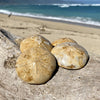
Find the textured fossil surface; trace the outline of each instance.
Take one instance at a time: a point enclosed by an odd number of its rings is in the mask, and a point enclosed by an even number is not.
[[[53,41],[52,44],[53,46],[57,46],[59,44],[67,42],[72,43],[76,43],[76,44],[78,43],[74,40],[70,38],[60,38],[60,39]]]
[[[40,35],[34,35],[30,37],[25,39],[21,42],[20,47],[21,52],[23,52],[29,49],[36,47],[43,47],[48,50],[49,50],[50,52],[53,47],[51,43],[49,42],[50,41]]]
[[[85,50],[86,49],[81,46],[75,43],[70,43],[64,42],[66,43],[62,43],[54,47],[51,52],[52,52],[52,53],[56,58],[58,62],[58,65],[65,68],[70,69],[78,69],[82,68],[87,64],[89,57],[88,52]]]
[[[54,71],[55,73],[56,67],[56,60],[54,56],[46,49],[42,47],[35,47],[33,48],[32,48],[28,50],[23,52],[18,58],[16,62],[16,70],[19,77],[23,80],[28,83],[35,84],[41,84],[45,83],[50,80],[50,79],[53,75]]]

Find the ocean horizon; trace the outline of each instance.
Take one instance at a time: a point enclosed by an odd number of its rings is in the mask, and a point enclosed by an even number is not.
[[[20,16],[32,17],[36,18],[40,18],[44,19],[53,20],[67,22],[72,22],[76,23],[81,24],[91,25],[100,26],[100,4],[50,4],[46,5],[40,4],[32,5],[34,4],[29,5],[31,4],[15,5],[8,4],[6,5],[0,5],[0,13],[6,14],[10,15],[9,14]]]

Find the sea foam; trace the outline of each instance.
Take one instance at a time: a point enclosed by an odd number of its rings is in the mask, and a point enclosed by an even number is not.
[[[75,17],[56,17],[50,16],[46,16],[42,14],[38,14],[32,13],[33,14],[29,13],[24,13],[14,12],[7,10],[5,10],[1,9],[0,12],[1,13],[10,15],[9,14],[20,16],[23,16],[37,18],[46,19],[58,21],[69,22],[77,23],[82,24],[91,25],[100,26],[100,22],[92,20],[93,19],[86,17],[88,18],[84,17],[86,18],[82,17],[77,17],[79,16]]]
[[[61,7],[62,8],[74,6],[100,6],[100,4],[52,4],[55,6]]]

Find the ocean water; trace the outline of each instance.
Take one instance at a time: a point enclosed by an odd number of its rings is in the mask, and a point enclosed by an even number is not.
[[[0,5],[0,13],[8,14],[12,13],[14,15],[23,16],[34,17],[38,18],[51,19],[61,21],[67,21],[71,22],[80,23],[91,25],[93,25],[100,26],[100,4],[59,4],[43,5],[40,4],[36,5]]]

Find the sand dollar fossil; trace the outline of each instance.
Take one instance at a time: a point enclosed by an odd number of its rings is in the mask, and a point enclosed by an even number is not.
[[[52,45],[55,46],[62,43],[66,42],[73,43],[78,43],[76,41],[70,38],[61,38],[52,42]]]
[[[63,43],[61,44],[60,44],[54,47],[51,52],[52,52],[52,53],[56,58],[58,62],[58,65],[65,68],[70,69],[79,69],[83,67],[84,67],[87,62],[89,58],[89,56],[87,52],[84,48],[79,45],[75,43]]]
[[[16,62],[16,70],[19,77],[26,82],[34,84],[42,84],[48,81],[52,76],[56,68],[56,61],[54,56],[47,50],[41,47],[34,47],[36,48],[32,48],[28,50],[27,50],[21,54],[18,58]]]
[[[23,40],[20,45],[20,49],[22,53],[23,52],[29,49],[35,47],[39,47],[37,46],[42,47],[43,47],[50,51],[51,51],[52,47],[53,47],[51,43],[45,38],[43,36],[37,35],[33,35],[35,36],[32,36]]]

